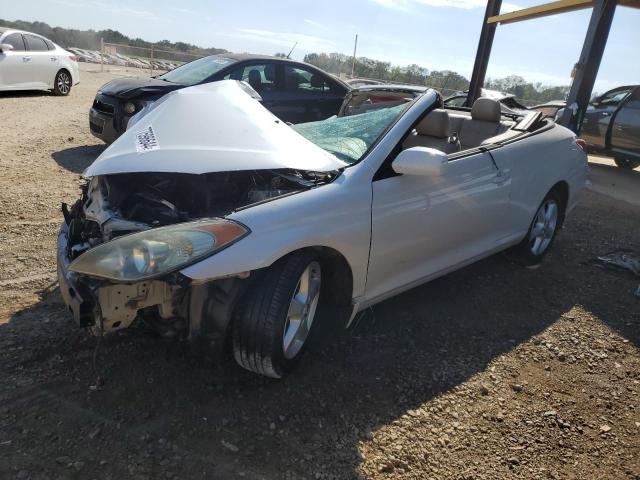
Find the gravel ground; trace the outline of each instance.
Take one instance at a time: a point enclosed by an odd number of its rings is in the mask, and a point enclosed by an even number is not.
[[[38,93],[0,95],[0,178],[0,478],[37,479],[157,479],[161,478],[368,479],[640,479],[640,299],[633,295],[639,280],[626,273],[598,267],[593,257],[621,248],[640,251],[640,207],[613,200],[599,193],[587,192],[541,268],[527,270],[498,255],[385,302],[368,311],[355,328],[310,351],[290,377],[278,383],[246,373],[227,361],[215,367],[198,364],[182,343],[160,341],[142,326],[104,338],[93,363],[96,339],[76,330],[62,303],[55,283],[55,236],[61,218],[59,202],[76,200],[80,173],[104,148],[88,132],[87,111],[97,88],[114,74],[83,73],[82,82],[66,99]],[[97,374],[106,379],[103,386],[95,387]]]

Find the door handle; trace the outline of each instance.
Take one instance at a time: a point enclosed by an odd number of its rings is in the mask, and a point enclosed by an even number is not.
[[[602,115],[604,117],[612,116],[611,115],[611,113],[607,112],[603,112]]]
[[[31,60],[31,57],[29,56],[23,56],[23,62],[27,62]]]
[[[56,60],[57,62],[57,57],[50,57],[50,60],[55,62]]]

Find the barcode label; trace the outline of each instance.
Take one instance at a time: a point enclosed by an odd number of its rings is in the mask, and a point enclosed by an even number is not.
[[[157,149],[159,146],[153,130],[151,126],[142,131],[136,134],[136,146],[137,152],[145,152],[151,150]]]

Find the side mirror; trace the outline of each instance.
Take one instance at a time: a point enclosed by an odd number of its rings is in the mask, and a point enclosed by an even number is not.
[[[8,51],[13,50],[13,46],[10,44],[2,43],[4,44],[0,44],[0,53],[3,53]]]
[[[400,153],[392,163],[392,168],[396,173],[410,175],[435,176],[441,175],[448,161],[448,157],[444,152],[431,148],[417,146],[401,151]]]

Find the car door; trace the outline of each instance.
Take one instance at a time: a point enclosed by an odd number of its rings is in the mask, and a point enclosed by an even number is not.
[[[635,159],[640,160],[640,86],[633,91],[633,92],[621,106],[618,112],[615,114],[611,131],[611,149],[616,152],[631,156]]]
[[[367,300],[383,297],[403,288],[445,272],[464,263],[496,250],[508,231],[510,179],[503,172],[498,170],[488,151],[472,150],[458,155],[447,163],[440,176],[394,175],[373,181],[371,253],[367,281]]]
[[[26,63],[26,67],[29,73],[30,82],[34,88],[47,88],[53,86],[55,76],[59,68],[59,59],[54,51],[50,51],[46,42],[43,38],[29,34],[23,34],[28,50],[28,55],[31,59]]]
[[[28,56],[22,34],[18,33],[13,33],[4,37],[0,43],[12,45],[13,49],[0,53],[0,88],[7,89],[13,89],[28,88],[29,77],[27,68]]]
[[[607,148],[606,141],[608,128],[612,116],[622,101],[628,96],[631,91],[631,87],[625,87],[612,90],[606,93],[599,98],[593,101],[586,110],[580,133],[580,136],[591,146],[602,149]]]

